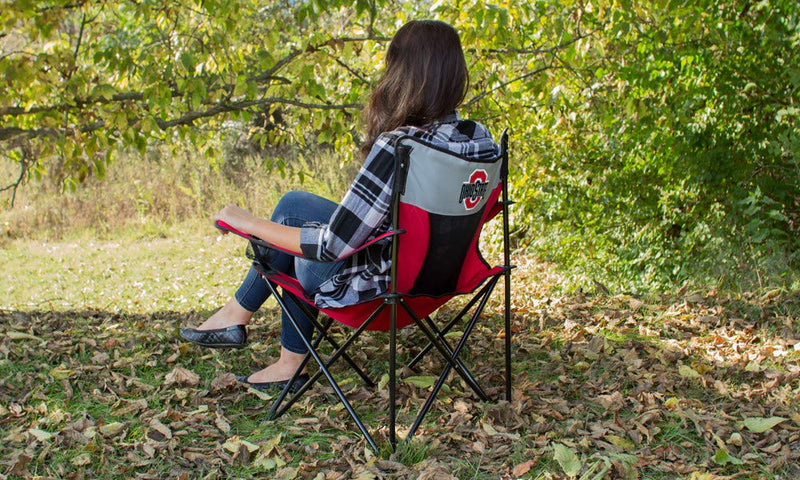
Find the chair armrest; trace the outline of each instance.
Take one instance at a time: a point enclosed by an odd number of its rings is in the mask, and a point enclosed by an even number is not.
[[[274,249],[300,258],[305,258],[305,256],[299,253],[278,247],[250,234],[241,231],[234,228],[223,221],[217,220],[214,225],[218,230],[230,232],[248,240],[255,245],[270,249]],[[403,229],[396,231],[390,231],[378,236],[355,249],[346,256],[339,259],[337,261],[348,257],[362,250],[379,241],[405,232]]]

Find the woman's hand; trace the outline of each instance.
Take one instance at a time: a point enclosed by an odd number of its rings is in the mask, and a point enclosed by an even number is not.
[[[256,217],[249,212],[235,205],[227,205],[214,216],[214,221],[223,221],[234,229],[262,240],[285,250],[301,255],[300,233],[301,229],[297,227],[291,227]]]
[[[248,234],[253,235],[253,228],[257,218],[247,211],[235,205],[230,204],[221,209],[213,218],[215,222],[218,221],[223,221],[235,229]]]

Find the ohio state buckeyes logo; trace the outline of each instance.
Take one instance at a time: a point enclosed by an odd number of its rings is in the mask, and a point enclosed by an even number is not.
[[[459,200],[459,203],[464,203],[466,210],[472,210],[478,205],[486,193],[488,185],[488,176],[485,170],[481,169],[476,169],[469,177],[469,181],[462,184]]]

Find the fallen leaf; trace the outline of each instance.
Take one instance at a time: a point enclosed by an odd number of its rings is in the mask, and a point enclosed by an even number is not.
[[[216,416],[215,420],[215,424],[219,430],[223,432],[223,433],[227,433],[231,430],[231,426],[221,414],[217,413]]]
[[[123,431],[125,427],[124,423],[117,422],[113,422],[99,427],[99,431],[103,436],[108,437],[112,437],[117,435]]]
[[[698,294],[693,294],[685,298],[686,302],[692,304],[698,304],[703,302],[704,301],[704,297],[702,295]]]
[[[183,458],[184,458],[194,463],[204,462],[208,462],[212,459],[207,455],[196,452],[191,452],[187,451],[182,454]]]
[[[554,444],[553,446],[555,459],[566,474],[571,477],[575,477],[582,470],[582,463],[575,453],[568,447],[562,444]]]
[[[238,452],[243,447],[250,453],[257,451],[260,447],[257,445],[242,439],[238,436],[235,436],[228,439],[222,446],[226,450],[232,453]]]
[[[43,442],[51,439],[55,434],[36,428],[32,428],[27,431],[35,437],[38,441]]]
[[[783,443],[779,441],[769,446],[761,448],[761,451],[768,453],[774,454],[776,453],[783,448]]]
[[[284,466],[285,466],[285,462],[281,458],[277,456],[273,457],[267,457],[262,455],[257,458],[251,465],[252,467],[261,468],[265,470],[269,470]]]
[[[170,373],[165,376],[164,385],[168,386],[173,384],[194,387],[198,385],[200,378],[196,373],[181,367],[175,367]]]
[[[54,368],[50,370],[50,374],[54,379],[59,380],[67,378],[75,374],[75,372],[62,366]]]
[[[31,457],[27,455],[22,452],[18,451],[13,454],[8,464],[10,466],[10,470],[6,472],[14,475],[16,475],[27,478],[31,475],[27,471],[27,465],[31,462]]]
[[[605,438],[607,440],[611,443],[625,450],[630,450],[635,448],[635,444],[631,440],[615,435],[606,435]]]
[[[150,422],[149,426],[156,431],[162,435],[167,439],[172,439],[172,432],[170,428],[165,425],[157,418],[153,418]]]
[[[71,460],[71,463],[76,466],[82,466],[87,465],[91,463],[91,457],[89,453],[83,453],[79,455],[78,455]]]
[[[717,464],[721,466],[725,465],[729,463],[735,465],[741,465],[743,464],[742,460],[736,458],[730,455],[726,450],[722,449],[718,449],[712,459]]]
[[[688,378],[701,378],[701,374],[689,366],[687,365],[680,365],[678,368],[678,372],[680,376]]]
[[[539,461],[536,459],[530,460],[517,465],[513,468],[512,472],[512,476],[516,477],[520,477],[528,473],[531,469]]]
[[[624,398],[620,392],[616,392],[606,395],[599,395],[597,398],[601,405],[606,408],[606,410],[613,412],[617,412],[624,406],[625,402]]]
[[[387,374],[383,374],[380,379],[378,383],[377,389],[379,390],[383,390],[387,387],[389,380],[389,375]]]
[[[263,401],[270,401],[275,398],[276,394],[273,390],[261,390],[250,387],[248,387],[248,393],[251,393],[256,396]]]
[[[211,388],[211,391],[216,392],[223,391],[240,385],[234,374],[230,373],[225,373],[218,376],[212,380],[210,388]]]
[[[486,422],[481,422],[482,429],[483,429],[485,433],[491,436],[497,435],[499,432],[490,424]]]
[[[122,400],[129,403],[125,406],[120,408],[114,413],[117,416],[123,416],[135,414],[142,410],[146,409],[148,405],[145,399],[130,400],[126,400]]]
[[[187,413],[186,416],[190,417],[192,416],[199,415],[205,413],[209,411],[209,409],[208,405],[204,404],[202,405],[201,405],[196,409],[192,411]]]
[[[23,332],[11,331],[7,331],[6,336],[11,340],[33,340],[42,341],[42,339],[34,335]]]
[[[759,417],[745,418],[743,423],[746,428],[752,432],[757,433],[762,433],[772,429],[774,427],[782,422],[787,420],[786,418],[774,416],[766,418]]]
[[[406,378],[405,377],[404,382],[420,388],[428,388],[434,385],[438,379],[438,377],[430,376],[410,376]]]
[[[143,453],[144,452],[149,458],[153,458],[155,455],[155,451],[156,453],[155,447],[149,443],[147,443],[142,446]]]

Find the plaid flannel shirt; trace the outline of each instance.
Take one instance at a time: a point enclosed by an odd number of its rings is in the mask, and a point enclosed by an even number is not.
[[[391,240],[380,241],[363,250],[353,253],[361,245],[391,229],[391,203],[394,172],[394,142],[403,135],[411,135],[470,159],[489,159],[499,155],[499,147],[484,126],[476,122],[462,119],[455,113],[441,121],[422,127],[405,127],[379,135],[355,179],[328,223],[308,222],[301,229],[301,249],[305,258],[328,262],[344,260],[345,264],[341,271],[310,294],[319,308],[336,308],[370,300],[388,290],[391,255]]]

